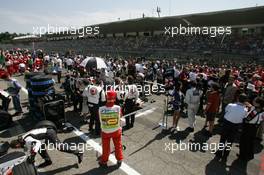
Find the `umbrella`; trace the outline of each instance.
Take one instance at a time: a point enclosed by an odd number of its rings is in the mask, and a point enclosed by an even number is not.
[[[81,62],[80,66],[87,68],[93,68],[100,69],[105,68],[106,70],[107,66],[103,58],[97,57],[88,57],[86,58]]]

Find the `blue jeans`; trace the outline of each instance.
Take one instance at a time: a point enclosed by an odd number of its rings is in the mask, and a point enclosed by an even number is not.
[[[13,96],[12,97],[14,108],[16,111],[17,112],[22,112],[22,106],[21,108],[20,97],[18,93],[17,95]]]

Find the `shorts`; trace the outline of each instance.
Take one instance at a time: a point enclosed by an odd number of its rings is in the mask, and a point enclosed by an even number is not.
[[[216,116],[216,113],[214,112],[207,112],[206,115],[206,120],[209,121],[214,121]]]
[[[176,111],[180,111],[180,106],[178,105],[173,105],[173,110]]]

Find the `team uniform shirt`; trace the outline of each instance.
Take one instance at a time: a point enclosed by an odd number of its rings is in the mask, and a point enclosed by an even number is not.
[[[190,88],[192,89],[188,89],[186,93],[185,101],[188,105],[189,106],[191,107],[196,106],[200,104],[200,98],[201,98],[203,93],[202,91],[197,89],[198,88]]]
[[[99,115],[100,119],[101,127],[102,132],[107,133],[112,133],[118,131],[120,129],[121,129],[120,119],[121,117],[121,107],[117,105],[112,106],[114,107],[110,107],[104,106],[99,108]]]
[[[254,106],[249,110],[249,111],[246,118],[245,117],[245,122],[250,124],[254,124],[258,125],[262,123],[261,122],[264,120],[264,114],[263,110],[262,112],[257,112]]]
[[[22,136],[22,138],[25,142],[25,147],[28,152],[30,152],[32,150],[36,153],[40,150],[41,146],[44,142],[44,140],[39,140],[34,137],[35,135],[37,138],[37,135],[42,134],[46,134],[47,132],[47,128],[38,128],[40,129],[35,129],[28,132]]]
[[[235,124],[240,124],[242,123],[244,118],[246,117],[248,112],[247,113],[247,109],[244,105],[236,103],[230,103],[230,105],[229,103],[225,109],[225,113],[224,118],[228,121]]]
[[[95,105],[99,105],[100,102],[102,102],[106,101],[104,89],[103,91],[102,87],[93,85],[89,85],[84,89],[83,93],[83,97],[86,97],[88,101],[88,106],[90,107],[94,107]]]
[[[42,66],[43,63],[41,59],[40,58],[36,58],[35,63],[36,66]]]

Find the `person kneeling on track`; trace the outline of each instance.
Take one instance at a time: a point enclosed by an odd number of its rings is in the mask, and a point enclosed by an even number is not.
[[[26,148],[26,150],[30,151],[31,156],[33,154],[31,162],[32,160],[34,163],[35,156],[38,152],[40,155],[45,161],[38,166],[38,168],[42,168],[48,166],[52,164],[50,157],[47,152],[46,148],[47,148],[48,144],[53,144],[54,147],[55,145],[55,149],[57,149],[62,152],[70,153],[76,155],[78,158],[78,163],[81,163],[83,159],[83,153],[80,151],[76,149],[75,150],[71,150],[66,144],[61,142],[57,136],[57,132],[54,128],[50,127],[40,127],[42,128],[33,129],[29,131],[22,136],[21,136],[16,140],[11,141],[10,146],[13,148]]]
[[[110,153],[110,139],[112,138],[114,143],[115,149],[115,156],[117,160],[117,166],[120,167],[122,163],[123,158],[122,147],[122,143],[121,139],[122,135],[122,129],[120,120],[121,116],[121,107],[115,104],[116,97],[117,95],[115,91],[108,91],[107,94],[107,101],[106,105],[99,108],[99,115],[101,126],[102,150],[103,148],[102,156],[100,161],[99,164],[101,167],[107,167],[107,163]]]

